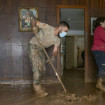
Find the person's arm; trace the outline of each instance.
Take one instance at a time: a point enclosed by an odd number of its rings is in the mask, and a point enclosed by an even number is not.
[[[32,19],[30,23],[31,23],[31,27],[34,34],[36,34],[36,33],[40,31],[38,30],[40,30],[38,25],[39,23],[40,22],[34,19]]]
[[[55,56],[57,55],[59,48],[60,43],[60,39],[58,37],[55,42],[53,51],[52,55]]]
[[[49,28],[49,25],[41,22],[39,21],[38,20],[36,25],[41,29]]]
[[[59,47],[59,46],[54,45],[54,47],[53,51],[52,56],[57,56],[58,51]]]
[[[36,26],[37,22],[37,20],[33,19],[32,19],[30,23],[32,28]]]
[[[104,30],[98,30],[96,33],[101,39],[102,40],[105,42],[105,34]]]
[[[44,28],[48,28],[49,26],[49,25],[41,22],[34,19],[33,20],[32,18],[31,23],[32,28],[37,26],[38,27],[42,29]]]

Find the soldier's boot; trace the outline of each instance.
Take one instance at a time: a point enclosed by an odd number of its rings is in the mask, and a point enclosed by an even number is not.
[[[45,91],[41,86],[42,85],[37,85],[33,84],[33,86],[34,90],[39,97],[44,97],[48,96],[48,93],[46,92]]]
[[[96,88],[100,89],[101,90],[105,91],[105,86],[102,85],[102,79],[98,79],[96,86]]]

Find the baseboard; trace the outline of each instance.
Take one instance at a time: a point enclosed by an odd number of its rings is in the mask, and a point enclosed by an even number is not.
[[[16,78],[18,79],[14,78],[16,79],[0,79],[0,84],[7,84],[14,85],[27,84],[32,84],[32,80],[33,82],[32,78]],[[57,79],[49,77],[45,78],[43,78],[42,82],[41,80],[41,84],[46,84],[59,83]]]

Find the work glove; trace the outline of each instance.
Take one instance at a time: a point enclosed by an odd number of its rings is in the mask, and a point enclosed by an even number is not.
[[[32,29],[34,33],[38,33],[40,30],[38,26],[34,26]]]
[[[37,25],[37,20],[33,18],[32,18],[31,22],[31,26],[34,33],[40,32],[38,31],[40,30],[39,27]]]
[[[52,56],[51,58],[46,61],[46,63],[50,63],[50,60],[52,64],[55,60],[55,56]]]
[[[32,27],[36,26],[37,22],[37,20],[33,18],[32,18],[30,22],[31,23],[31,27]]]

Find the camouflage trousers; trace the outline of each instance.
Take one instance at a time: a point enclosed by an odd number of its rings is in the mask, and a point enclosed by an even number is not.
[[[29,57],[32,68],[33,74],[33,83],[37,85],[40,84],[42,76],[42,75],[45,71],[46,70],[45,65],[45,56],[44,52],[41,48],[41,47],[37,45],[29,44]]]

